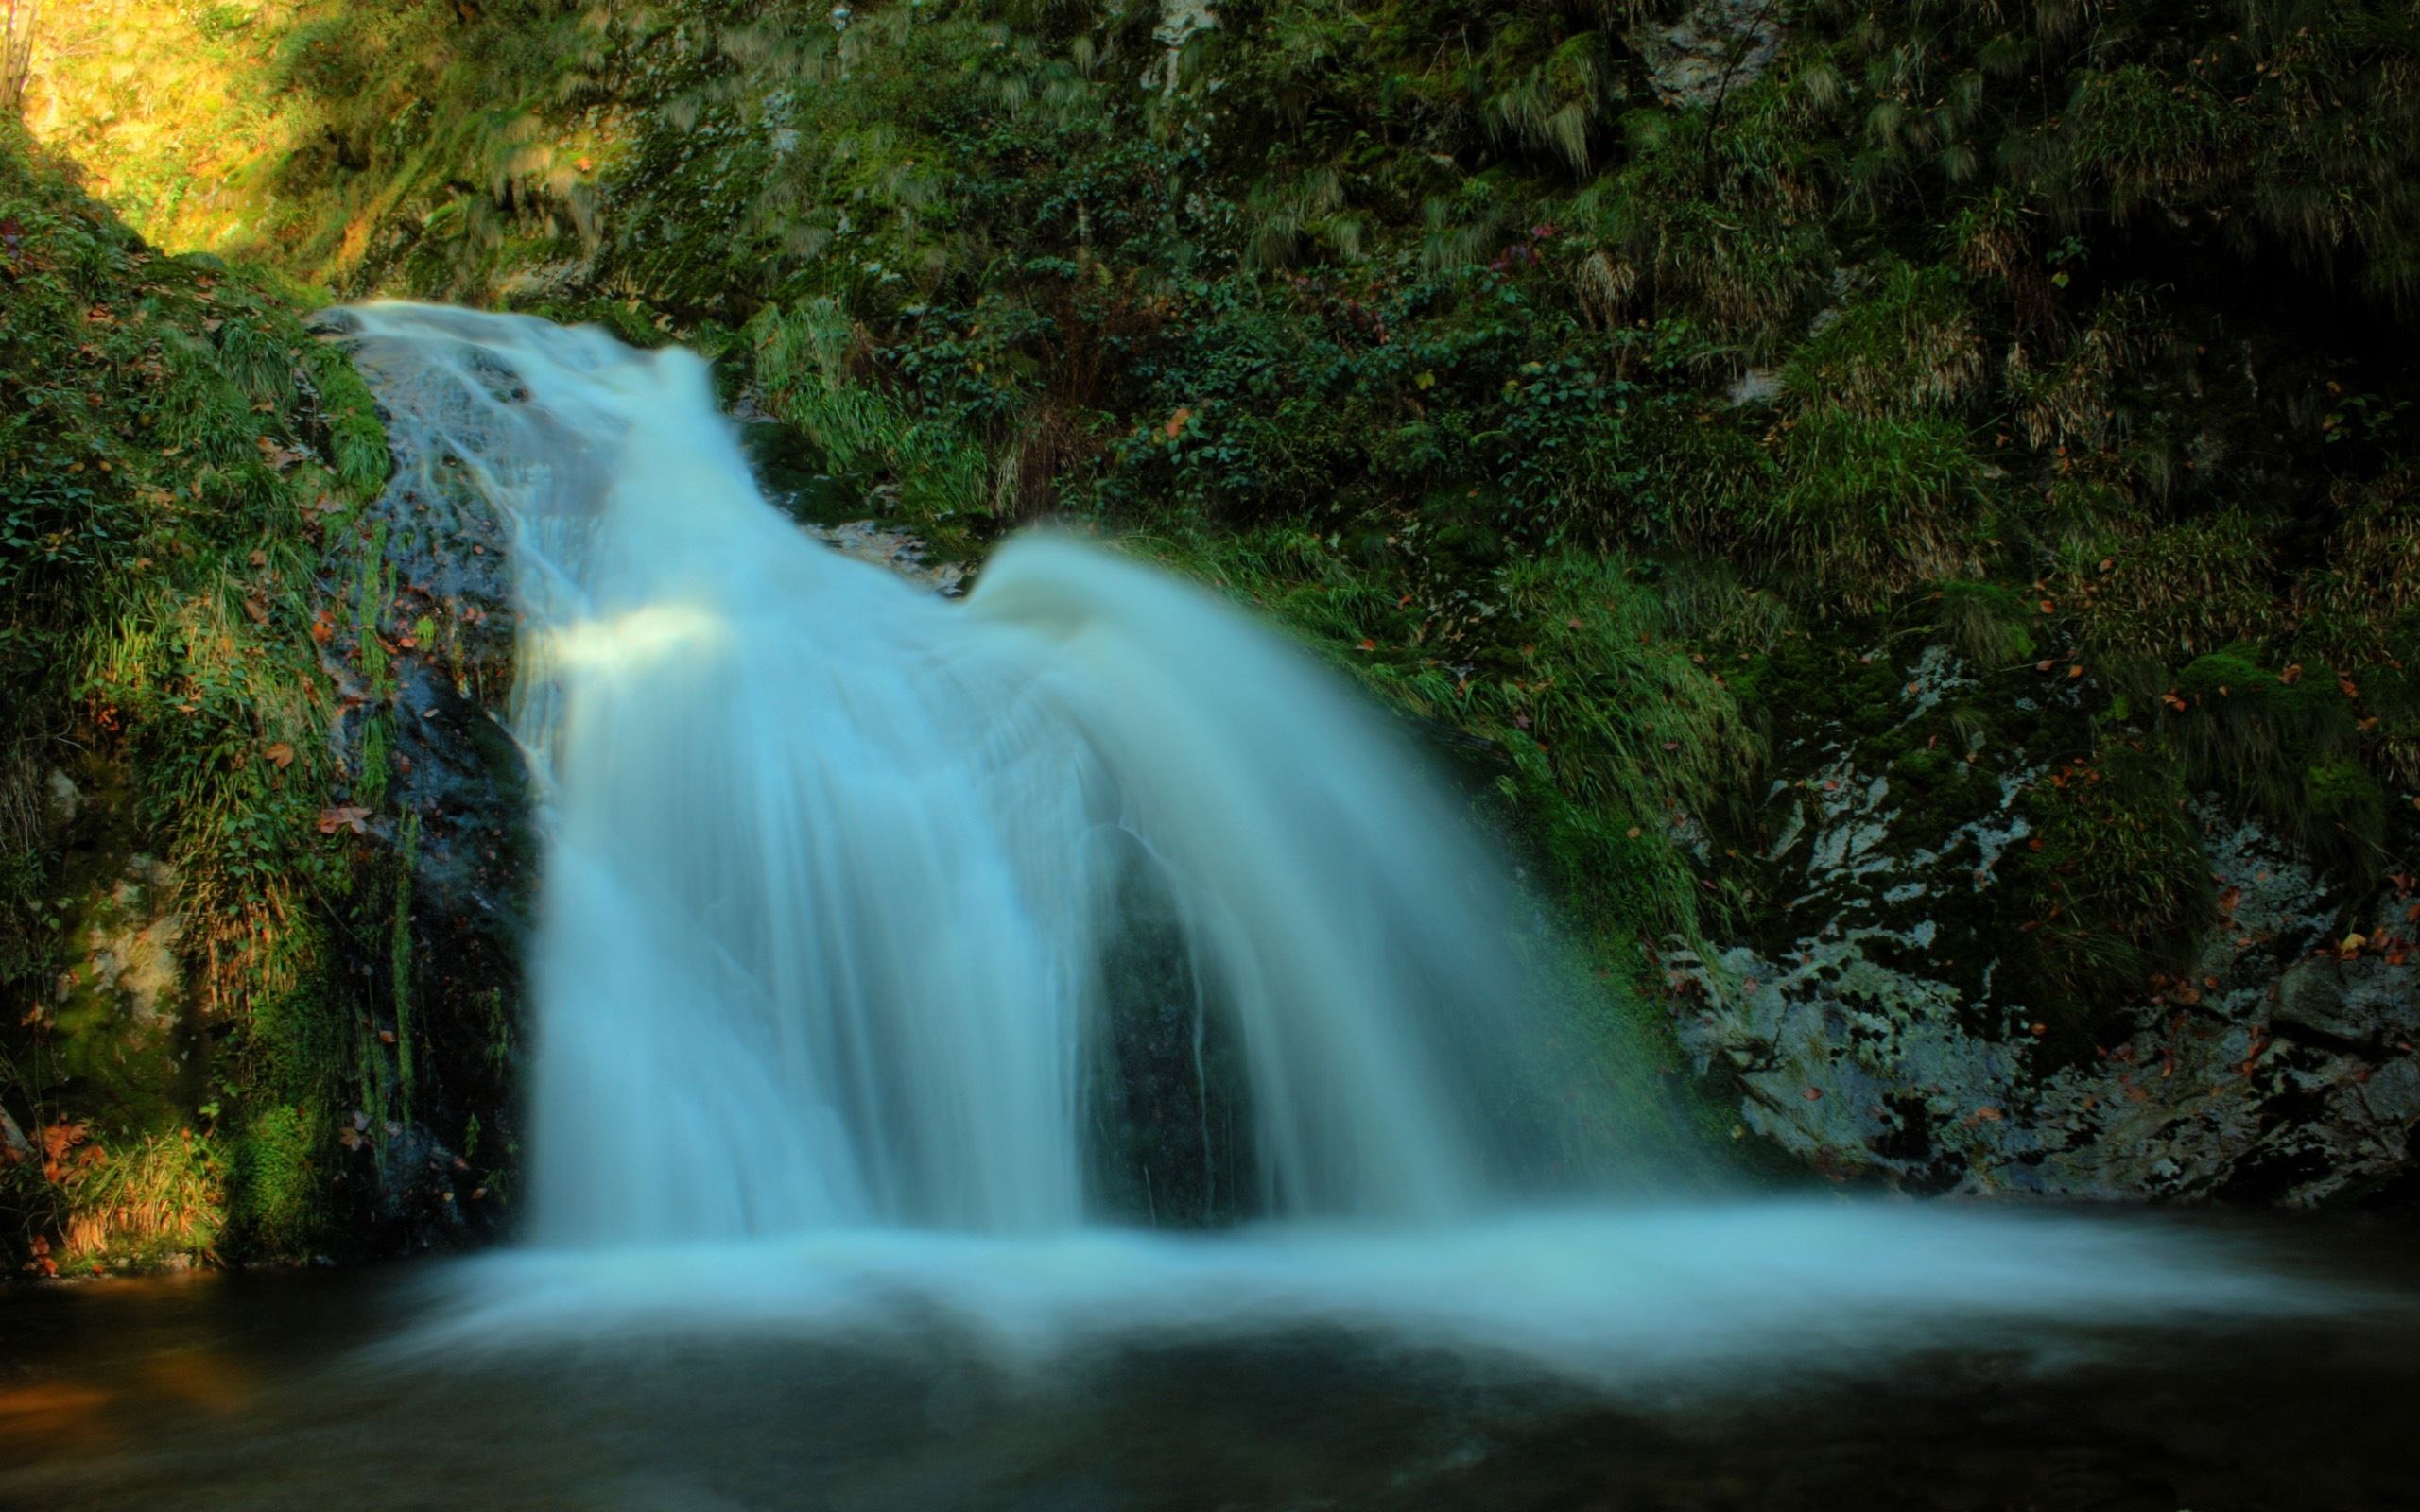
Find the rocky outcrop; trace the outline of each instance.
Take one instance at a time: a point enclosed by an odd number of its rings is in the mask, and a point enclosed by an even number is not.
[[[322,827],[354,834],[361,856],[348,952],[366,1004],[363,1084],[343,1140],[350,1179],[368,1194],[376,1229],[406,1247],[426,1247],[494,1232],[510,1225],[518,1171],[527,1033],[520,966],[539,899],[538,778],[515,733],[520,669],[510,527],[433,428],[399,424],[393,478],[376,501],[330,523],[314,634],[338,706],[327,736],[338,782]],[[969,574],[957,562],[933,560],[918,537],[841,507],[833,524],[814,519],[817,509],[883,501],[835,498],[828,476],[767,476],[768,496],[797,517],[801,529],[842,554],[894,572],[939,594],[956,594]],[[374,391],[412,376],[382,366],[396,353],[365,349],[357,356]],[[774,426],[744,398],[735,409],[752,431]],[[325,335],[345,340],[352,323],[339,312],[321,318]]]
[[[1153,31],[1153,40],[1166,49],[1165,89],[1172,94],[1178,85],[1180,63],[1184,48],[1196,35],[1217,28],[1218,19],[1209,0],[1162,0],[1159,21]]]
[[[450,455],[403,455],[376,500],[330,523],[313,633],[337,705],[327,734],[337,783],[321,829],[354,833],[360,857],[345,949],[363,999],[362,1077],[342,1138],[347,1181],[367,1193],[375,1229],[406,1247],[423,1247],[494,1230],[509,1223],[520,1153],[521,955],[536,889],[537,848],[527,764],[508,727],[518,660],[507,531]],[[328,335],[342,335],[344,321],[323,319]],[[363,364],[374,388],[381,376],[373,361]]]
[[[2050,1023],[2038,984],[2020,979],[2017,956],[2038,921],[1977,911],[2007,891],[2011,860],[2042,850],[2032,798],[2061,776],[2047,756],[2010,750],[1997,769],[1948,763],[1975,791],[1963,807],[1932,799],[1924,762],[1878,760],[1871,743],[1838,726],[1813,730],[1786,754],[1803,762],[1772,782],[1767,865],[1785,925],[1759,940],[1666,952],[1679,1040],[1700,1073],[1737,1087],[1737,1134],[1760,1136],[1835,1178],[1872,1177],[1907,1190],[2030,1194],[2095,1199],[2237,1197],[2307,1206],[2358,1195],[2405,1169],[2420,1110],[2420,906],[2406,877],[2360,892],[2312,865],[2262,825],[2204,794],[2191,802],[2189,827],[2210,880],[2209,912],[2182,969],[2151,971],[2082,1025]],[[1919,730],[1950,700],[1976,697],[1982,685],[1956,657],[1935,645],[1895,670],[1907,679],[1884,733]],[[2051,697],[2086,706],[2091,690],[2068,687]]]
[[[1647,64],[1656,95],[1668,106],[1710,107],[1764,72],[1779,55],[1783,40],[1779,6],[1772,0],[1696,0],[1676,23],[1643,26],[1630,36],[1631,43]]]

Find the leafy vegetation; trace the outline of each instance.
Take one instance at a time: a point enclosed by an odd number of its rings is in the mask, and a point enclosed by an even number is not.
[[[329,902],[352,887],[351,859],[318,832],[329,779],[326,689],[307,629],[322,523],[383,481],[386,451],[369,395],[343,358],[304,335],[283,289],[214,265],[156,254],[42,158],[11,123],[0,123],[0,576],[9,611],[0,641],[0,728],[7,743],[8,891],[1,970],[17,991],[0,1046],[0,1107],[8,1110],[0,1197],[18,1241],[44,1240],[42,1266],[151,1263],[170,1254],[290,1253],[316,1235],[324,1183],[310,1163],[336,1138],[337,1104],[354,1069],[326,1030],[348,1011],[334,977]]]
[[[1231,0],[1206,28],[1115,0],[882,0],[863,5],[274,0],[205,9],[118,0],[82,9],[92,43],[38,70],[27,116],[154,239],[251,258],[349,293],[405,292],[598,321],[635,342],[690,341],[853,497],[965,558],[1042,515],[1084,522],[1267,609],[1432,733],[1526,850],[1608,977],[1654,992],[1668,942],[1791,927],[1754,860],[1765,820],[1753,798],[1817,728],[1884,765],[1951,825],[1996,777],[2026,782],[2037,843],[1966,930],[1973,962],[1999,952],[2071,1049],[2150,972],[2172,969],[2214,918],[2188,811],[2209,793],[2327,867],[2348,909],[2412,861],[2420,772],[2420,492],[2412,489],[2411,324],[2420,281],[2420,9],[2396,1],[1792,0],[1753,11],[1693,0]],[[1874,717],[1900,677],[1872,647],[1939,644],[1962,661],[1979,690],[1910,725]],[[287,404],[275,347],[219,333],[210,361],[255,403]],[[108,664],[135,669],[174,633],[243,632],[241,572],[213,600]],[[233,787],[152,786],[151,824],[232,823]],[[57,449],[41,455],[42,531],[95,517]],[[105,624],[80,577],[51,600],[60,624]],[[199,773],[165,746],[141,747],[160,773]]]

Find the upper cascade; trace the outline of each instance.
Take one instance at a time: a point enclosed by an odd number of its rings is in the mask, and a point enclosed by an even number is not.
[[[1554,995],[1543,932],[1518,925],[1504,873],[1376,715],[1307,657],[1202,590],[1066,535],[1028,534],[996,552],[962,606],[825,549],[763,499],[700,359],[524,318],[382,302],[348,312],[400,451],[426,486],[478,493],[510,523],[525,623],[517,723],[539,776],[547,850],[534,972],[540,1039],[535,1105],[535,1227],[544,1243],[594,1244],[728,1239],[873,1223],[1010,1232],[1064,1229],[1098,1215],[1117,1161],[1118,1015],[1141,1012],[1189,1072],[1196,1171],[1143,1173],[1150,1212],[1173,1183],[1211,1195],[1202,1212],[1443,1221],[1597,1166],[1572,1093],[1546,1087],[1533,1017]]]

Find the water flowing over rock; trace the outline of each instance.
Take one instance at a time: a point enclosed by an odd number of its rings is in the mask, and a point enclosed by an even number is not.
[[[1247,1211],[1439,1218],[1534,1185],[1547,1160],[1585,1171],[1593,1156],[1564,1136],[1522,1022],[1545,992],[1521,956],[1499,873],[1383,729],[1302,658],[1199,591],[1065,538],[1036,537],[998,551],[963,609],[818,544],[761,499],[697,362],[525,319],[382,304],[352,316],[407,451],[445,459],[504,523],[526,627],[513,724],[533,763],[550,849],[535,958],[542,1044],[536,1095],[539,1224],[558,1240],[742,1236],[873,1220],[1019,1231],[1070,1226],[1086,1213],[1088,1105],[1122,1074],[1098,1023],[1119,1009],[1104,960],[1134,951],[1137,887],[1164,906],[1158,965],[1177,980],[1194,1041],[1231,1041],[1249,1115],[1248,1161],[1186,1187],[1253,1184]],[[1196,1103],[1235,1110],[1196,1055]],[[1236,1146],[1203,1134],[1192,1159]]]
[[[821,541],[764,500],[698,361],[522,318],[382,304],[353,315],[407,455],[447,458],[505,527],[524,630],[513,723],[531,762],[547,857],[532,969],[539,1018],[534,1156],[537,1251],[465,1272],[404,1351],[508,1349],[574,1333],[892,1328],[900,1308],[961,1319],[1034,1355],[1111,1334],[1267,1329],[1332,1318],[1592,1382],[1678,1381],[1831,1340],[1826,1357],[1873,1356],[1967,1332],[2112,1315],[2187,1315],[2258,1295],[2289,1309],[2328,1304],[2156,1234],[2018,1217],[1777,1205],[1570,1211],[1616,1191],[1610,1067],[1577,1046],[1605,1026],[1557,1015],[1553,942],[1513,909],[1510,879],[1374,713],[1301,654],[1202,591],[1066,536],[1028,536],[996,550],[963,603]],[[1282,1218],[1216,1241],[1137,1230],[1244,1217]]]

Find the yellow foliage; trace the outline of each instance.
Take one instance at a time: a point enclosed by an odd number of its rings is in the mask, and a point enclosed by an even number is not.
[[[302,9],[288,0],[251,0],[248,3],[178,4],[163,0],[50,0],[37,40],[24,116],[40,140],[84,166],[89,187],[154,244],[174,250],[234,250],[262,210],[270,173],[314,126],[302,102],[274,92],[274,46]]]

